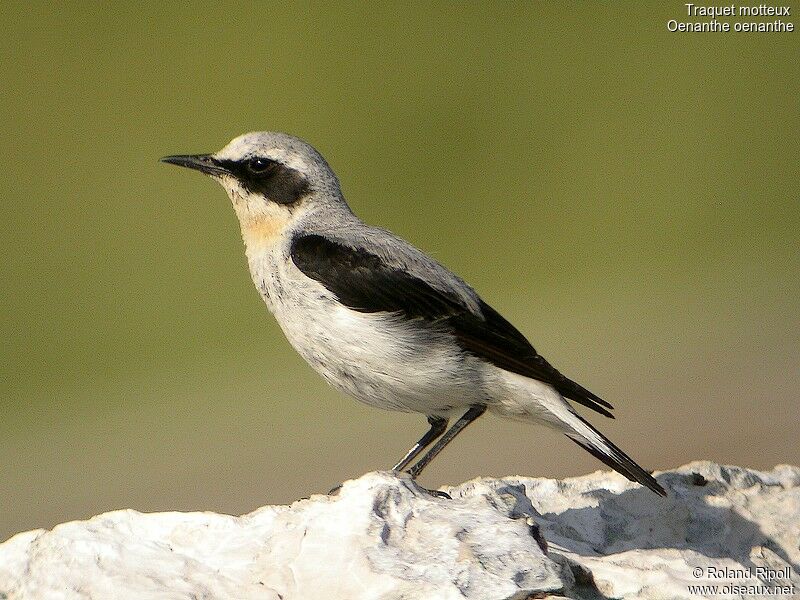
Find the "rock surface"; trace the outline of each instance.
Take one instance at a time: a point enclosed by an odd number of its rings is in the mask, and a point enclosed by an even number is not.
[[[205,513],[142,513],[126,510],[17,535],[0,546],[0,600],[76,598],[199,599],[416,599],[635,598],[760,597],[768,592],[756,586],[772,586],[773,595],[787,597],[800,593],[800,467],[779,466],[769,473],[697,462],[657,476],[670,495],[664,500],[612,473],[602,472],[562,481],[524,478],[478,479],[446,490],[453,499],[434,497],[406,478],[379,471],[345,483],[337,496],[317,496],[286,506],[265,507],[242,517]],[[718,590],[690,588],[695,585],[719,585]]]

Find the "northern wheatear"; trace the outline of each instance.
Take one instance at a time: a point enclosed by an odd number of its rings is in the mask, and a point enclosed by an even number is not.
[[[425,414],[431,428],[392,469],[399,471],[407,468],[435,440],[434,446],[407,471],[414,477],[464,428],[487,410],[503,417],[539,423],[555,428],[619,473],[661,495],[666,493],[656,480],[577,413],[564,398],[580,403],[610,418],[612,405],[563,375],[539,355],[524,335],[481,299],[470,286],[426,254],[386,230],[365,224],[351,211],[342,194],[337,177],[322,156],[306,142],[283,133],[258,132],[241,135],[215,154],[168,156],[162,161],[201,171],[219,182],[227,191],[239,220],[253,282],[294,348],[334,388],[374,407]],[[459,417],[449,430],[447,424],[452,417]]]

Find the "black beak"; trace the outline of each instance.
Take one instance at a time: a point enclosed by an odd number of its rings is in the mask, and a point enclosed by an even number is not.
[[[218,175],[227,174],[231,173],[216,160],[211,155],[205,154],[198,155],[177,155],[160,158],[160,162],[172,164],[192,169],[198,170],[209,175]]]

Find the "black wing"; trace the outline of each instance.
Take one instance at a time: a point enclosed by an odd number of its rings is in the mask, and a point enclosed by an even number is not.
[[[564,376],[544,359],[518,330],[487,304],[479,300],[481,315],[475,314],[456,295],[441,291],[404,270],[388,264],[380,257],[365,250],[349,247],[319,235],[309,234],[294,239],[290,252],[293,262],[307,276],[319,282],[335,295],[346,306],[360,312],[400,312],[410,319],[419,318],[450,329],[463,349],[506,370],[547,383],[555,388],[559,393],[604,415],[613,418],[607,408],[613,408],[610,404]]]

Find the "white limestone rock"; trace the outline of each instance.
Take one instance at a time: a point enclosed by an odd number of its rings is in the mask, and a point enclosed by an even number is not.
[[[800,468],[781,464],[768,473],[698,461],[657,476],[660,483],[668,490],[668,498],[660,498],[615,473],[601,472],[562,481],[511,477],[500,480],[478,479],[447,490],[455,498],[507,494],[514,511],[532,514],[547,542],[551,559],[565,558],[582,585],[566,586],[566,596],[578,598],[696,598],[700,597],[745,598],[762,597],[773,591],[773,596],[789,598],[800,596]],[[689,588],[696,585],[719,585],[717,592]],[[742,588],[736,593],[724,594],[726,584]]]
[[[0,545],[0,600],[81,598],[194,599],[414,599],[637,598],[697,598],[690,584],[784,585],[800,591],[800,469],[782,465],[767,473],[697,462],[657,477],[671,495],[664,500],[612,473],[602,472],[562,481],[524,478],[478,479],[446,490],[453,499],[433,497],[408,479],[387,473],[371,473],[345,484],[337,496],[317,496],[286,506],[265,507],[242,517],[203,513],[141,513],[125,510],[18,535]],[[715,597],[753,597],[745,587],[743,593]],[[727,579],[713,578],[714,572],[729,575]]]
[[[41,530],[17,535],[0,547],[0,593],[11,599],[76,598],[265,599],[358,598],[524,598],[528,591],[553,591],[562,588],[558,566],[544,555],[524,518],[511,519],[488,499],[477,496],[454,501],[433,497],[409,480],[386,473],[372,473],[345,483],[337,496],[315,496],[289,506],[265,507],[242,517],[203,513],[143,514],[128,510],[104,514],[83,522],[65,523],[48,532]]]

